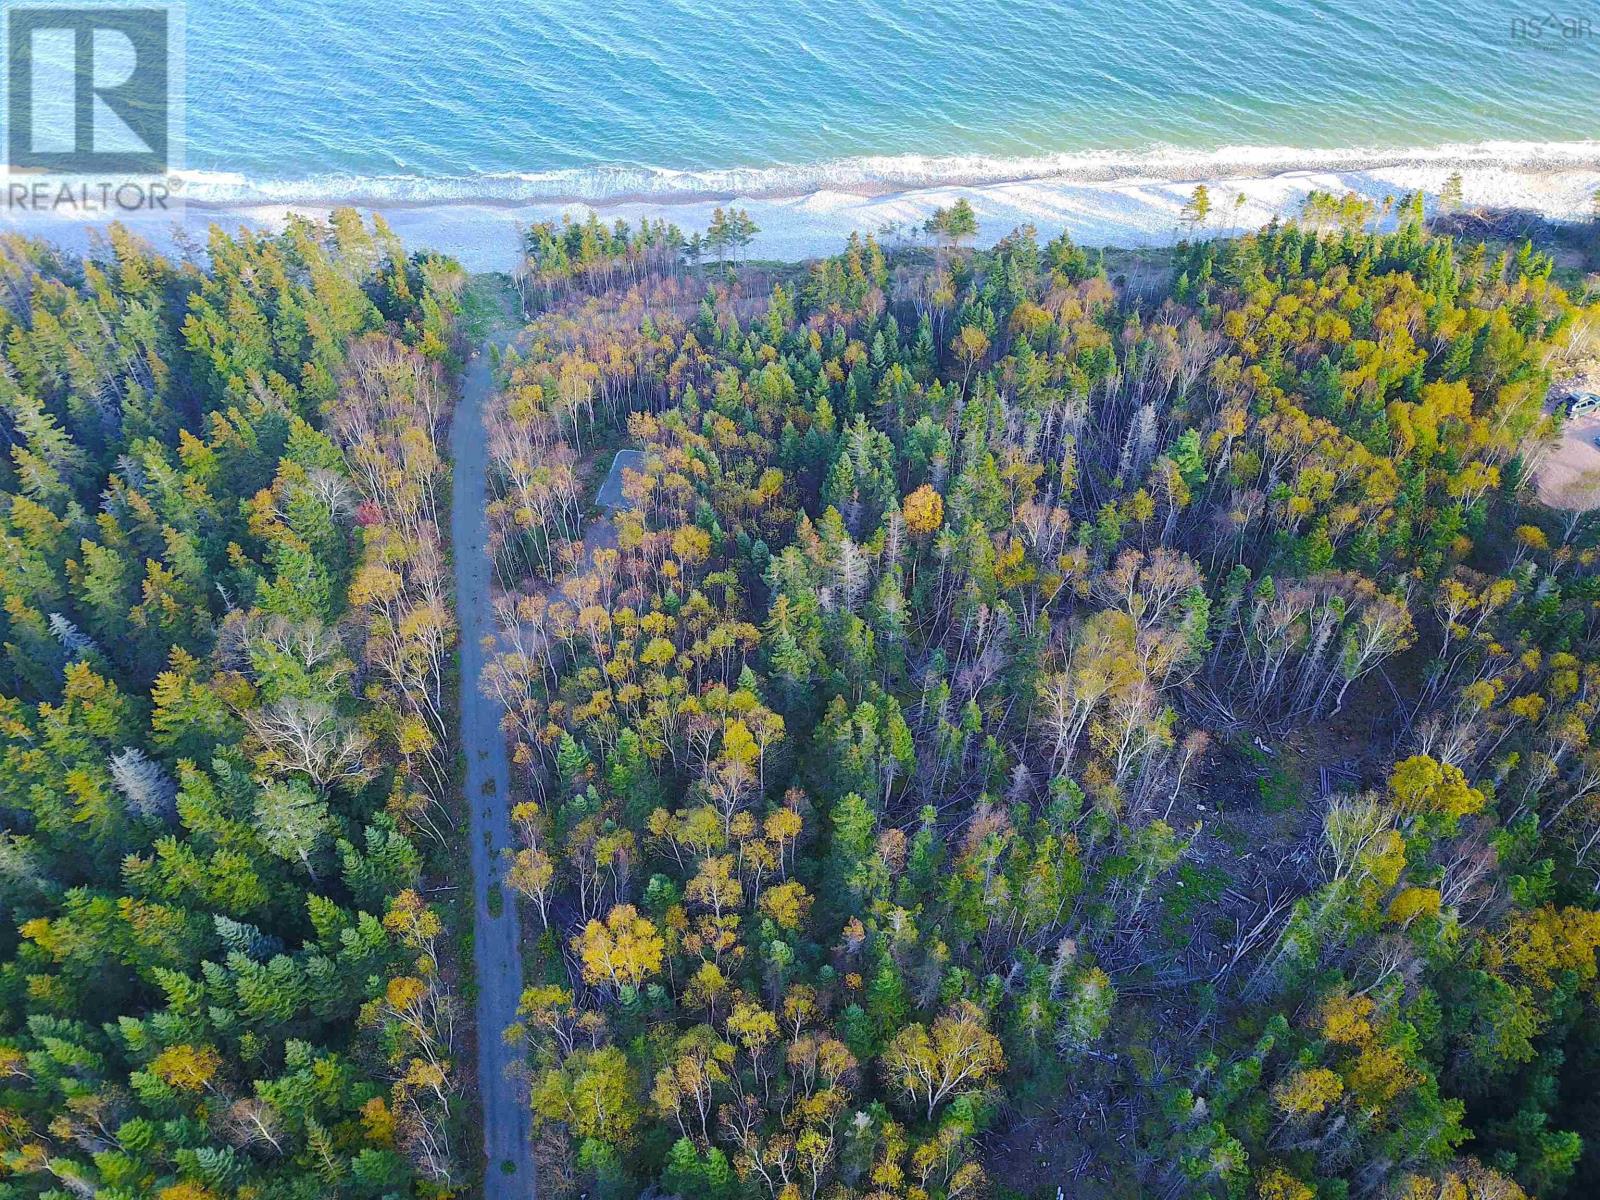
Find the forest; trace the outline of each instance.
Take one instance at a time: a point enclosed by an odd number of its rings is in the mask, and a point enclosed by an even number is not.
[[[1431,225],[1420,198],[1313,197],[1302,216],[1239,237],[1191,238],[1161,255],[1093,251],[1021,227],[988,246],[965,203],[806,265],[752,261],[750,215],[720,208],[706,231],[572,219],[530,226],[515,275],[485,282],[349,210],[168,255],[115,228],[85,257],[11,235],[0,246],[0,1200],[445,1200],[486,1190],[470,1047],[504,1035],[524,1054],[539,1197],[603,1200],[1021,1200],[1210,1197],[1246,1200],[1555,1200],[1600,1194],[1600,745],[1600,517],[1542,506],[1531,483],[1561,426],[1560,390],[1600,361],[1600,285],[1539,247]],[[515,840],[490,901],[519,916],[525,945],[517,1026],[474,1029],[460,737],[452,555],[486,552],[498,583],[488,689],[504,712]],[[487,411],[490,543],[450,547],[448,428],[487,287],[523,310]],[[596,490],[624,448],[623,504],[600,508]]]
[[[322,225],[295,219],[281,235],[213,233],[203,255],[169,259],[119,228],[85,259],[10,234],[0,240],[0,595],[0,1197],[195,1200],[459,1195],[473,1168],[455,1049],[463,1021],[436,883],[452,862],[454,739],[446,714],[455,624],[437,510],[448,470],[438,444],[450,412],[462,271],[436,256],[408,257],[388,229],[344,210]]]
[[[719,211],[716,238],[574,220],[531,228],[516,285],[533,318],[504,357],[489,433],[499,639],[490,674],[516,761],[515,850],[504,879],[523,911],[528,981],[521,1005],[541,1195],[796,1200],[1182,1196],[1428,1200],[1583,1197],[1599,1190],[1600,750],[1590,744],[1600,681],[1596,519],[1541,507],[1529,483],[1561,420],[1546,398],[1597,354],[1596,287],[1530,244],[1493,245],[1431,232],[1418,196],[1385,205],[1320,195],[1301,217],[1236,239],[1190,239],[1160,269],[1019,229],[977,251],[975,213],[958,203],[908,238],[853,237],[837,256],[798,268],[741,261],[749,218]],[[642,451],[619,512],[596,511],[589,499],[618,447]]]

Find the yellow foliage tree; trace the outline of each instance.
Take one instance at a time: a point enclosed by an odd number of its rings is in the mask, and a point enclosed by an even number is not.
[[[1370,1021],[1375,1009],[1374,1003],[1368,997],[1337,995],[1328,999],[1324,1004],[1321,1017],[1322,1036],[1330,1041],[1350,1045],[1364,1045],[1373,1038],[1373,1030]]]
[[[895,1037],[882,1058],[887,1079],[911,1099],[924,1103],[929,1121],[939,1103],[960,1092],[969,1090],[1005,1067],[1004,1051],[998,1039],[988,1031],[984,1011],[972,1002],[961,1001],[936,1020],[930,1030],[919,1023],[907,1025]]]
[[[768,888],[762,893],[760,904],[761,910],[781,928],[791,931],[799,930],[810,910],[813,900],[804,886],[796,882],[788,882]]]
[[[707,858],[687,886],[685,896],[689,902],[702,905],[711,910],[719,917],[729,910],[736,909],[742,902],[743,890],[734,872],[734,858],[730,855]]]
[[[1344,1090],[1343,1082],[1338,1074],[1328,1069],[1319,1067],[1294,1072],[1273,1089],[1273,1098],[1286,1115],[1298,1117],[1320,1114],[1341,1097]]]
[[[1546,905],[1536,910],[1520,914],[1507,925],[1504,941],[1510,960],[1539,988],[1549,990],[1556,987],[1556,974],[1571,972],[1584,987],[1592,986],[1597,978],[1596,950],[1600,945],[1600,913],[1572,907],[1560,908]]]
[[[1434,888],[1409,887],[1403,889],[1391,900],[1388,911],[1388,920],[1399,925],[1408,925],[1419,917],[1428,916],[1437,917],[1441,911],[1441,893]]]
[[[571,944],[580,956],[584,980],[591,984],[636,987],[661,969],[665,944],[650,919],[643,916],[631,905],[618,905],[612,908],[605,921],[591,920]]]
[[[638,1088],[623,1051],[613,1045],[592,1051],[578,1050],[567,1056],[560,1068],[547,1071],[533,1088],[531,1102],[537,1122],[560,1121],[578,1135],[620,1142],[630,1134],[641,1116],[637,1100]]]
[[[1256,1182],[1256,1193],[1259,1200],[1314,1200],[1316,1193],[1312,1188],[1293,1175],[1279,1167],[1272,1167],[1261,1173]]]
[[[902,511],[908,529],[914,536],[924,536],[935,531],[942,525],[944,512],[942,496],[928,484],[923,484],[905,497]]]
[[[1453,822],[1482,809],[1487,801],[1483,793],[1468,784],[1462,771],[1454,765],[1439,762],[1427,755],[1415,755],[1397,764],[1391,774],[1389,784],[1390,794],[1400,811],[1407,817],[1434,816]]]
[[[217,1200],[217,1194],[199,1183],[185,1181],[161,1189],[157,1194],[158,1200]]]
[[[1436,1178],[1412,1174],[1404,1177],[1395,1193],[1396,1200],[1528,1200],[1527,1193],[1516,1182],[1470,1159],[1459,1166],[1446,1171]]]
[[[213,1047],[178,1044],[163,1050],[152,1063],[153,1072],[169,1085],[184,1091],[198,1091],[207,1086],[219,1067],[222,1059]]]

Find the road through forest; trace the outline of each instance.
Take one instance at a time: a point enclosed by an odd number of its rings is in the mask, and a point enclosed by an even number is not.
[[[501,883],[503,852],[511,847],[509,769],[498,703],[482,691],[487,639],[494,635],[486,499],[487,436],[483,419],[494,384],[489,343],[484,344],[468,363],[451,431],[453,468],[452,535],[460,642],[460,735],[466,761],[465,787],[475,919],[477,1073],[483,1123],[485,1200],[528,1200],[536,1194],[530,1140],[531,1115],[519,1066],[523,1057],[520,1047],[507,1045],[501,1035],[514,1021],[523,983],[519,922],[515,895],[505,895],[492,909],[488,897]],[[509,338],[497,335],[490,342],[502,348]]]

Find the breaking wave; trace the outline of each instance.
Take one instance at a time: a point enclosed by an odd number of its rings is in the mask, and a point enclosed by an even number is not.
[[[1502,141],[1401,149],[1313,149],[1273,146],[1230,146],[1204,152],[1162,145],[1141,151],[1097,151],[1022,157],[946,156],[866,156],[805,165],[752,166],[697,170],[622,164],[569,169],[455,176],[314,174],[302,178],[258,179],[236,172],[200,170],[179,172],[189,203],[224,206],[331,203],[377,204],[512,203],[778,197],[830,191],[872,194],[949,186],[1055,179],[1083,182],[1154,180],[1204,180],[1275,175],[1298,171],[1357,171],[1394,167],[1554,169],[1600,169],[1600,141],[1552,142]]]

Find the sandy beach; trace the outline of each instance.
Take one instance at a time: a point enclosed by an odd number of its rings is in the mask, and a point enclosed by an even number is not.
[[[1181,213],[1197,182],[1207,184],[1214,210],[1201,235],[1224,236],[1297,214],[1310,192],[1357,192],[1377,202],[1421,189],[1433,206],[1451,172],[1460,172],[1465,205],[1521,209],[1557,220],[1589,218],[1600,183],[1600,148],[1586,142],[1547,156],[1511,155],[1501,164],[1492,155],[1404,157],[1390,163],[1369,164],[1335,155],[1339,165],[1274,170],[1281,163],[1265,156],[1258,172],[1180,175],[1116,174],[1114,160],[1066,175],[884,189],[869,181],[792,193],[702,195],[674,193],[616,199],[462,200],[434,203],[355,198],[340,201],[236,204],[189,203],[182,223],[186,238],[201,240],[208,225],[278,228],[290,212],[322,214],[344,203],[381,213],[410,247],[451,253],[472,271],[510,270],[516,265],[519,227],[568,214],[581,219],[593,210],[604,220],[667,219],[688,231],[705,227],[718,204],[746,208],[761,230],[747,252],[752,258],[799,260],[834,252],[853,230],[892,240],[909,239],[929,214],[964,197],[972,204],[980,223],[979,243],[989,244],[1019,225],[1032,224],[1045,239],[1065,230],[1083,246],[1161,246],[1190,235]],[[74,249],[87,248],[97,224],[38,219],[6,226],[50,238]],[[160,245],[180,240],[171,220],[145,219],[131,224]]]

